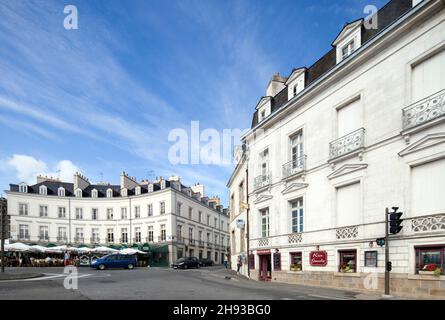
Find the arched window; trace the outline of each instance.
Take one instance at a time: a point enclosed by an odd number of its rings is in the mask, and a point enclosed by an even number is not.
[[[121,196],[123,197],[127,197],[128,195],[128,190],[125,188],[124,187],[121,191]]]
[[[39,194],[42,195],[47,195],[47,187],[43,185],[42,184],[39,188]]]
[[[82,190],[80,189],[76,189],[75,193],[76,197],[81,198],[82,198]]]
[[[59,187],[58,190],[58,196],[60,197],[64,197],[65,195],[65,188],[61,187]]]
[[[136,195],[140,195],[141,193],[141,188],[142,187],[138,186],[135,188],[135,193]]]
[[[107,196],[108,198],[112,198],[113,196],[113,191],[110,187],[108,190],[107,188]]]
[[[21,183],[19,186],[19,192],[23,193],[27,193],[28,190],[27,189],[28,186],[24,183]]]
[[[92,198],[98,198],[98,191],[95,189],[93,189],[91,195]]]

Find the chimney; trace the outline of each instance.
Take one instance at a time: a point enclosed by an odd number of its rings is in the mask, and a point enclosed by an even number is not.
[[[75,190],[79,188],[82,190],[83,190],[89,186],[90,184],[88,179],[84,176],[78,172],[76,172],[74,176],[74,190]]]
[[[171,186],[175,189],[181,191],[181,186],[180,177],[178,176],[172,176],[167,180],[169,181]]]
[[[205,195],[205,189],[204,185],[202,185],[198,183],[196,184],[195,185],[190,187],[194,193],[200,193],[201,197],[204,197]]]
[[[275,96],[281,91],[285,88],[285,83],[287,80],[287,78],[283,77],[278,73],[276,73],[271,79],[267,87],[266,94],[266,96],[274,97]]]
[[[215,206],[219,206],[221,201],[220,202],[220,198],[216,196],[213,197],[209,199],[209,204],[210,202],[215,203]]]
[[[130,177],[126,172],[122,172],[120,176],[120,188],[123,189],[130,189],[130,190],[138,186],[138,183],[137,183],[135,178],[134,177]]]

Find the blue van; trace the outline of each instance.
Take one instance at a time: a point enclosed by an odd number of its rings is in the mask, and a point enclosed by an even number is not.
[[[96,269],[103,270],[107,268],[125,268],[132,269],[136,266],[137,262],[135,255],[112,254],[111,255],[107,255],[96,260],[91,263],[91,267]]]

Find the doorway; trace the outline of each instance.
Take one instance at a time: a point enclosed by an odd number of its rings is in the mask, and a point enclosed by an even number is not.
[[[259,260],[260,272],[259,277],[261,281],[270,281],[272,276],[271,256],[270,254],[266,255],[259,255]]]

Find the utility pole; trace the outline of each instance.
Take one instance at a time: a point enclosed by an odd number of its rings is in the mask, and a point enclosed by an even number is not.
[[[389,263],[389,223],[388,218],[389,214],[389,210],[387,207],[385,210],[385,296],[389,296],[390,294],[390,272],[388,267]]]
[[[7,202],[5,198],[0,198],[0,224],[1,230],[0,234],[1,238],[1,253],[0,257],[1,261],[1,272],[4,273],[5,269],[4,247],[4,245],[5,239],[8,231],[8,227],[7,206]]]

